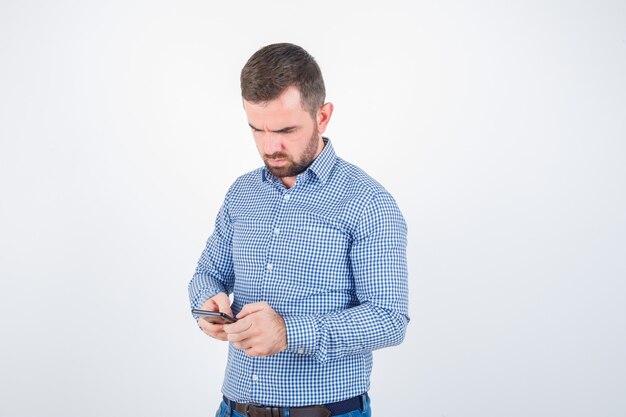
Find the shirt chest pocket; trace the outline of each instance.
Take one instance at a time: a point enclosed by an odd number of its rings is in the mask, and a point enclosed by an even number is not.
[[[262,271],[266,261],[267,250],[271,242],[271,237],[268,232],[269,224],[258,219],[240,218],[233,225],[232,252],[235,275],[238,280],[259,276],[259,271]]]
[[[281,242],[277,242],[282,248],[285,255],[293,265],[294,269],[293,273],[297,276],[300,271],[304,272],[310,278],[324,280],[324,277],[331,278],[335,275],[345,275],[347,270],[348,256],[351,239],[349,233],[338,224],[310,213],[300,213],[291,220]]]

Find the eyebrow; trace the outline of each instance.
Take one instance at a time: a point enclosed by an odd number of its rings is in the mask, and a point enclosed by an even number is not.
[[[277,133],[287,133],[297,128],[297,126],[289,126],[277,130],[273,130],[270,132]],[[262,131],[262,129],[259,129],[252,125],[253,124],[248,123],[248,124],[253,130],[258,131]]]

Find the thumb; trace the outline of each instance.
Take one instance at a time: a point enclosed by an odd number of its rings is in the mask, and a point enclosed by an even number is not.
[[[219,307],[217,303],[214,300],[214,298],[210,298],[204,302],[200,308],[201,310],[214,311],[219,311]]]
[[[216,305],[218,309],[218,311],[225,313],[231,316],[233,315],[230,304],[230,300],[228,296],[224,293],[220,293],[215,296],[212,299]]]
[[[241,310],[237,316],[238,319],[241,319],[251,314],[264,310],[268,305],[266,302],[258,302],[256,303],[246,304]]]

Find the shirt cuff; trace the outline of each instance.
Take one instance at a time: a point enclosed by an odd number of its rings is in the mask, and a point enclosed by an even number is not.
[[[225,292],[224,291],[218,288],[210,288],[197,295],[191,304],[192,308],[199,309],[200,309],[203,304],[209,299],[221,292]]]
[[[289,316],[283,318],[285,322],[287,337],[287,351],[293,353],[310,356],[314,354],[317,348],[317,335],[315,319],[313,316]]]

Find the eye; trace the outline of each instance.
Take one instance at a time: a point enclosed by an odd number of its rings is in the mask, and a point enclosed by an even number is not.
[[[277,133],[284,134],[289,134],[293,133],[296,129],[295,127],[291,127],[283,129],[277,131]]]
[[[249,126],[253,133],[259,132],[262,130],[257,128],[256,127],[249,123],[248,122],[248,126]]]

